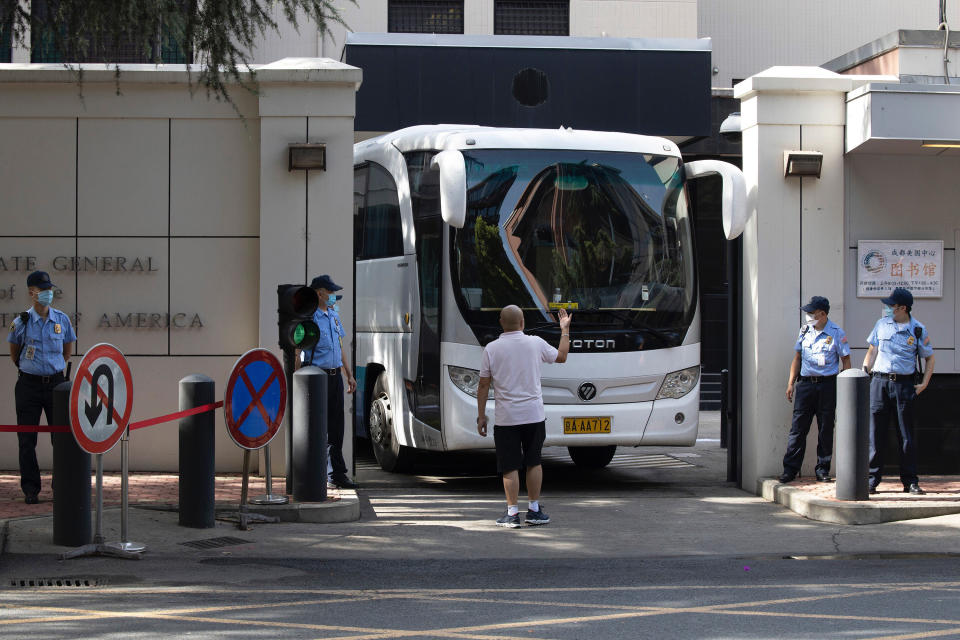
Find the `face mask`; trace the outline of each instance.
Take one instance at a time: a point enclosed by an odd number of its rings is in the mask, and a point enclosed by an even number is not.
[[[893,315],[893,309],[891,306],[887,305],[883,305],[883,308],[882,317],[886,318],[894,316]]]
[[[812,315],[808,313],[806,313],[804,317],[805,323],[809,326],[813,327],[816,323],[816,318]]]
[[[37,296],[38,303],[44,306],[49,306],[53,300],[54,294],[53,289],[47,289],[49,290],[40,291]]]

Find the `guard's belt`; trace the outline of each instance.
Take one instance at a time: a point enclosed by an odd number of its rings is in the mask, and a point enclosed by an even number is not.
[[[49,384],[53,382],[59,382],[65,379],[61,371],[54,374],[45,376],[37,375],[28,373],[18,369],[18,377],[27,379],[28,380],[45,384]]]
[[[816,383],[825,382],[836,378],[836,373],[831,375],[817,376],[798,376],[797,380],[803,382],[809,382]]]
[[[905,381],[911,381],[915,374],[913,372],[906,374],[889,373],[877,372],[873,372],[872,376],[876,378],[880,378],[895,381],[899,379],[903,379]]]

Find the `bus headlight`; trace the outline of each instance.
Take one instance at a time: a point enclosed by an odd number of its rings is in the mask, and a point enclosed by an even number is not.
[[[476,398],[480,376],[479,375],[479,370],[454,366],[448,366],[449,375],[451,380],[458,388],[472,397]],[[492,386],[487,397],[492,400],[494,395]]]
[[[700,366],[696,365],[688,368],[670,373],[666,375],[656,398],[657,400],[669,398],[673,399],[680,398],[684,396],[694,389],[698,381],[700,373]]]

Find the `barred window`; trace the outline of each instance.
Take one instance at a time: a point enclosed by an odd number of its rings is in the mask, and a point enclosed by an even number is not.
[[[41,28],[36,19],[45,20],[48,11],[55,10],[55,0],[33,0],[32,13],[35,17],[31,30],[31,62],[38,63],[156,63],[187,64],[193,61],[192,52],[184,52],[178,45],[174,35],[183,30],[184,17],[172,14],[157,31],[156,36],[148,47],[134,42],[132,37],[121,37],[117,42],[104,38],[96,40],[92,37],[87,37],[88,44],[85,50],[64,52],[59,50],[54,41],[54,35],[49,28]]]
[[[569,0],[495,0],[494,34],[525,35],[569,35]]]
[[[388,7],[388,31],[392,33],[464,33],[464,0],[390,0]]]
[[[12,62],[12,24],[4,22],[5,23],[0,23],[0,62]]]

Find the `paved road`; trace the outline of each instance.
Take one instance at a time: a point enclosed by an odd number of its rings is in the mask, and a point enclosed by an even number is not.
[[[149,546],[141,562],[98,558],[58,561],[49,540],[49,521],[43,518],[11,522],[6,552],[0,558],[0,638],[228,637],[249,638],[816,638],[960,638],[960,516],[850,528],[809,521],[725,484],[724,455],[706,429],[705,440],[693,449],[630,450],[619,455],[611,470],[581,474],[559,449],[547,459],[545,505],[555,522],[545,527],[505,530],[491,525],[504,507],[489,453],[423,459],[420,475],[396,476],[380,473],[361,458],[362,520],[338,525],[262,525],[244,533],[224,524],[214,530],[194,531],[177,527],[175,513],[137,509],[131,511],[131,537]],[[117,512],[106,512],[107,539],[116,538]]]

